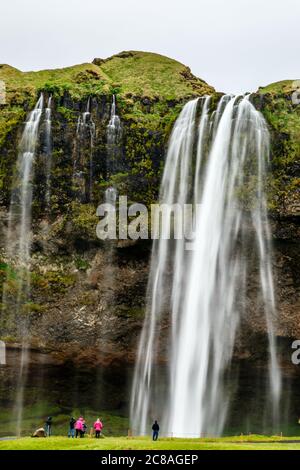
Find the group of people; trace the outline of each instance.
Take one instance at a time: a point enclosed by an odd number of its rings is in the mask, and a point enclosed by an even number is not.
[[[77,420],[72,416],[69,423],[68,437],[76,438],[78,437],[83,438],[87,430],[87,425],[85,420],[81,415]],[[100,438],[101,433],[103,428],[103,424],[99,418],[94,422],[91,434],[94,430],[96,438]],[[52,433],[52,418],[50,415],[45,422],[45,434],[50,437]],[[153,441],[157,441],[160,427],[156,419],[152,427],[152,437]]]
[[[68,437],[76,438],[78,437],[83,438],[87,430],[87,426],[84,418],[82,416],[77,419],[77,420],[73,417],[70,419]],[[99,417],[94,423],[92,428],[95,432],[95,437],[100,439],[100,435],[103,428],[103,424],[100,419]]]
[[[68,437],[76,438],[78,437],[83,438],[87,430],[87,425],[85,420],[81,415],[77,420],[72,416],[69,422],[69,426]],[[94,422],[92,430],[95,432],[95,438],[100,438],[101,432],[103,428],[103,424],[99,418]],[[52,433],[52,417],[49,415],[45,422],[44,431],[46,436],[50,437]]]

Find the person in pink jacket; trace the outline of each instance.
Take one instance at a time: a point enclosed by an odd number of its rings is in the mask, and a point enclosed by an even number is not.
[[[103,425],[100,419],[99,418],[95,421],[94,426],[96,438],[99,438],[102,430],[103,429]]]
[[[83,424],[84,420],[83,417],[81,417],[76,421],[75,426],[76,435],[74,436],[77,438],[79,434],[82,439],[83,435]]]

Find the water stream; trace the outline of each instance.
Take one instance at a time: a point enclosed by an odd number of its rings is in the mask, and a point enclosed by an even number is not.
[[[29,347],[28,316],[28,308],[30,308],[30,268],[31,256],[30,252],[31,242],[31,221],[33,186],[33,168],[38,137],[40,120],[42,115],[44,98],[42,94],[34,109],[29,115],[21,138],[12,193],[8,222],[6,249],[8,256],[7,280],[4,285],[3,294],[3,316],[13,316],[15,325],[17,325],[17,333],[21,343],[21,353],[14,413],[14,419],[17,435],[20,435],[23,410],[24,390],[27,374]],[[10,279],[13,275],[14,282],[13,293]]]

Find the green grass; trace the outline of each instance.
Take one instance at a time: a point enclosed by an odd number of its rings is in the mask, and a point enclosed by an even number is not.
[[[192,75],[189,69],[184,65],[173,59],[154,53],[134,51],[128,51],[116,55],[102,61],[100,66],[92,63],[86,63],[59,69],[51,69],[32,72],[23,72],[7,64],[0,64],[0,79],[6,83],[7,102],[16,105],[22,105],[24,101],[24,95],[30,96],[35,95],[37,90],[46,90],[54,92],[68,90],[73,97],[81,98],[83,94],[87,95],[99,91],[105,93],[114,91],[121,96],[129,94],[152,98],[156,97],[164,99],[180,99],[193,94],[213,93],[214,89],[202,80]]]
[[[32,72],[23,72],[6,64],[0,65],[0,79],[5,82],[8,102],[15,105],[23,103],[24,95],[31,96],[35,96],[37,91],[44,90],[51,92],[63,92],[69,90],[73,98],[80,97],[85,90],[87,96],[91,90],[87,89],[91,84],[95,85],[98,84],[98,90],[102,91],[105,84],[109,84],[109,79],[99,67],[93,64],[85,63],[60,69],[51,69]],[[109,87],[103,90],[108,91]]]
[[[115,55],[101,64],[101,69],[114,83],[116,87],[120,87],[120,93],[125,95],[130,93],[134,95],[143,96],[150,98],[160,97],[164,99],[179,99],[191,94],[195,93],[195,90],[202,91],[202,94],[210,93],[214,90],[202,80],[192,76],[186,66],[173,59],[154,53],[134,51],[129,51]]]
[[[283,80],[281,81],[272,83],[267,85],[268,86],[260,87],[259,89],[259,93],[264,93],[262,94],[268,93],[277,94],[281,94],[285,93],[286,94],[290,92],[293,88],[293,86],[294,80]]]
[[[37,438],[22,438],[8,441],[0,441],[0,450],[132,450],[149,450],[153,449],[168,450],[265,450],[300,450],[300,439],[299,437],[284,440],[277,436],[268,437],[266,436],[234,436],[232,437],[221,438],[183,439],[160,438],[157,442],[152,442],[150,437],[137,438],[115,437],[105,437],[99,440],[87,437],[83,439],[69,439],[65,437]],[[290,442],[297,440],[298,442]]]

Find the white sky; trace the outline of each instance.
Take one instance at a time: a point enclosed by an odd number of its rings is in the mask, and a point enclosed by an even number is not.
[[[205,80],[219,91],[236,93],[256,90],[260,86],[279,80],[300,78],[299,46],[300,42],[300,0],[1,0],[0,15],[0,63],[8,63],[24,71],[59,67],[92,61],[95,56],[105,58],[123,50],[142,50],[160,53],[178,60],[191,67],[193,73]]]

